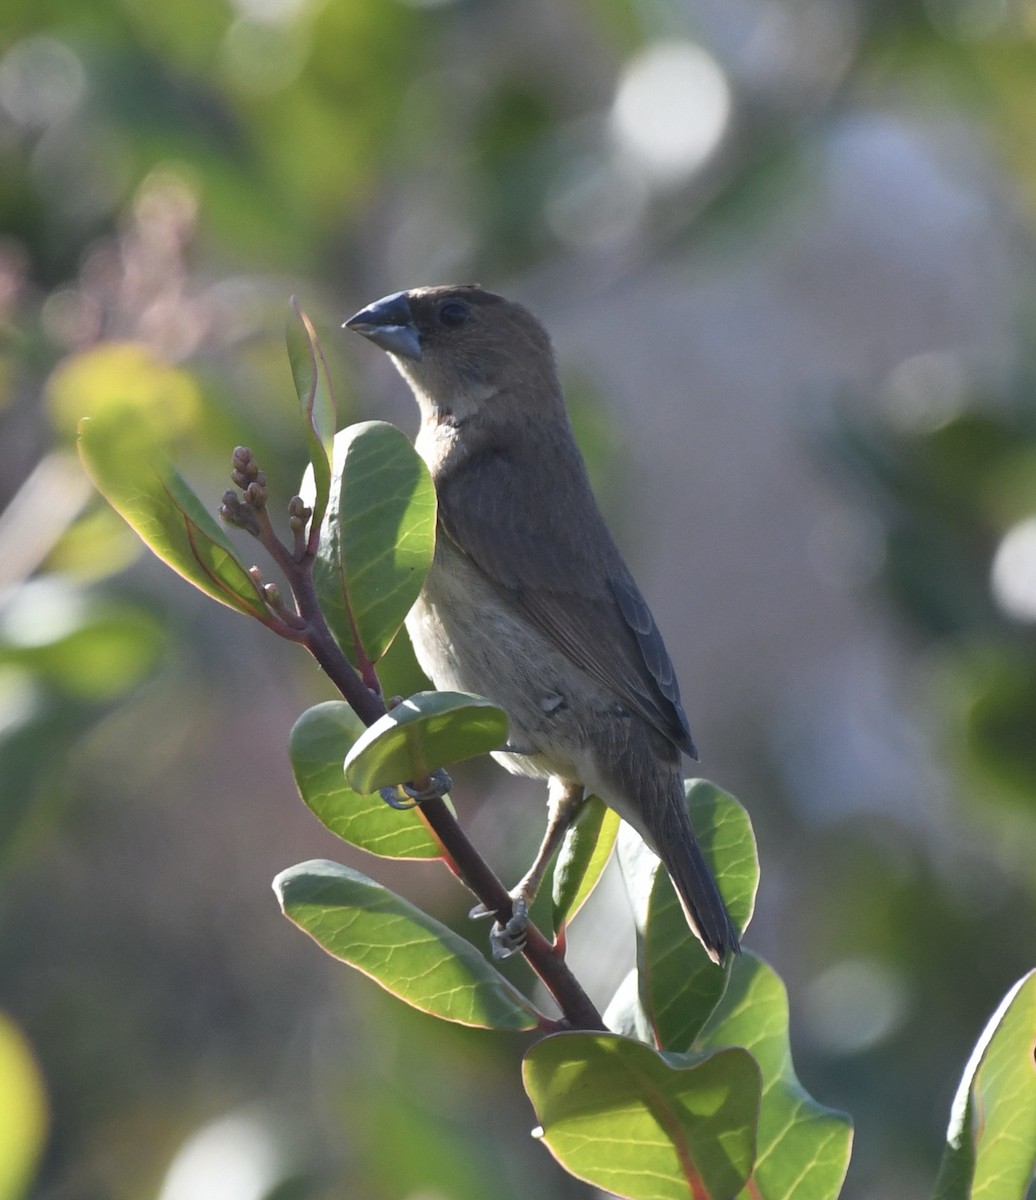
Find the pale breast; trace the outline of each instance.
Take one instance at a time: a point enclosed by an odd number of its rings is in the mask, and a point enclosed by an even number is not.
[[[419,663],[439,689],[467,691],[487,697],[509,713],[511,744],[522,754],[522,762],[510,755],[497,756],[511,772],[541,776],[555,773],[571,776],[576,748],[585,740],[582,728],[589,688],[596,693],[597,687],[513,606],[503,594],[445,540],[440,539],[434,564],[420,597],[406,621]]]

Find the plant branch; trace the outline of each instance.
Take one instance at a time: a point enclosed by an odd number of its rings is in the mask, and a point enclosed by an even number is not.
[[[363,683],[331,636],[317,603],[311,572],[297,569],[288,576],[301,614],[309,623],[309,633],[304,643],[356,713],[369,726],[387,711],[381,696],[374,693]],[[421,811],[430,828],[443,847],[460,879],[488,911],[493,912],[502,925],[512,917],[512,900],[507,890],[469,839],[444,801],[434,797],[421,803]],[[523,952],[530,965],[554,997],[571,1028],[602,1030],[606,1028],[599,1013],[568,967],[563,958],[544,936],[530,923]]]
[[[284,575],[292,593],[301,623],[287,635],[303,644],[365,725],[371,725],[387,712],[382,695],[361,678],[334,639],[320,608],[313,578],[314,540],[312,533],[303,553],[299,554],[301,539],[294,520],[295,553],[281,542],[273,528],[265,503],[265,479],[244,447],[235,451],[235,483],[248,485],[244,506],[249,512],[234,514],[232,504],[227,510],[260,541]],[[422,801],[422,814],[444,850],[448,864],[488,912],[493,912],[500,923],[505,925],[512,917],[512,897],[469,839],[442,798]],[[530,922],[522,953],[554,998],[563,1013],[563,1026],[601,1031],[606,1028],[599,1013],[567,965],[560,948],[553,946]]]
[[[512,916],[512,899],[504,886],[473,845],[442,798],[422,802],[422,811],[431,828],[457,864],[462,880],[488,911],[492,911],[501,924],[506,924]],[[600,1015],[560,955],[531,922],[526,929],[526,941],[523,952],[530,965],[554,997],[571,1027],[583,1029],[602,1030],[606,1028]]]

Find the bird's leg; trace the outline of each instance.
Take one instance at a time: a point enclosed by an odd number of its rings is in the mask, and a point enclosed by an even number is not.
[[[524,911],[523,928],[528,922],[528,910],[536,896],[547,868],[567,830],[583,805],[585,793],[582,785],[568,783],[552,776],[549,784],[548,799],[548,822],[540,847],[530,868],[512,891],[511,895],[516,907],[521,906]],[[517,912],[508,925],[508,931],[516,919]]]
[[[510,894],[512,901],[512,916],[505,924],[497,923],[491,932],[490,937],[494,957],[501,959],[520,951],[524,945],[526,929],[529,923],[529,910],[537,894],[544,875],[567,830],[583,805],[585,797],[582,785],[570,783],[551,776],[548,794],[548,821],[545,833],[532,865]],[[476,917],[490,915],[482,906],[477,906],[469,915]]]

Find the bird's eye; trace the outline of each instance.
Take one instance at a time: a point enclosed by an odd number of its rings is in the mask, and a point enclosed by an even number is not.
[[[441,323],[450,328],[457,328],[465,324],[470,317],[470,310],[466,305],[458,301],[445,301],[438,310],[438,317]]]

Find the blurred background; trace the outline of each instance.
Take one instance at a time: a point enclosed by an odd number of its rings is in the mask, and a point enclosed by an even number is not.
[[[414,430],[416,411],[385,356],[337,327],[364,302],[412,284],[475,280],[527,302],[552,329],[575,423],[603,504],[669,642],[706,775],[739,796],[754,816],[764,877],[748,941],[788,982],[797,1071],[817,1099],[852,1112],[858,1131],[845,1197],[895,1200],[931,1192],[954,1090],[972,1045],[1003,993],[1036,959],[1036,373],[1033,261],[1036,242],[1036,9],[1029,0],[380,0],[4,0],[0,29],[0,1089],[3,1200],[461,1199],[592,1196],[528,1136],[534,1119],[518,1078],[523,1041],[445,1027],[408,1010],[325,956],[281,917],[268,885],[277,870],[312,856],[351,861],[467,932],[468,899],[442,868],[364,861],[320,827],[294,794],[285,741],[297,714],[333,693],[303,652],[202,597],[147,555],[86,484],[73,451],[77,418],[112,397],[163,421],[177,461],[214,511],[237,443],[257,451],[280,509],[297,488],[305,457],[282,336],[291,293],[314,317],[334,376],[342,422],[379,416]],[[462,819],[505,879],[519,877],[543,827],[540,792],[479,763],[457,776]],[[571,929],[573,963],[602,1007],[631,961],[632,929],[614,878]],[[420,686],[403,644],[384,673],[391,691]]]

